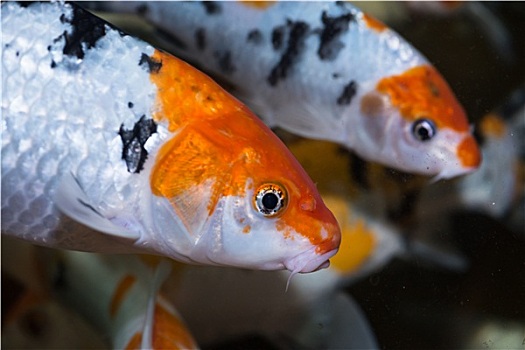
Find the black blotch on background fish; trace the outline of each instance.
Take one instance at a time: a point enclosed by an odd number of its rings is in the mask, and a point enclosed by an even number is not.
[[[286,27],[284,26],[277,26],[279,27],[275,27],[272,31],[271,39],[272,45],[274,50],[278,50],[282,48],[284,40],[284,38]]]
[[[121,137],[122,143],[123,143],[122,158],[126,163],[128,172],[133,173],[139,173],[143,168],[144,162],[146,161],[148,153],[144,147],[145,144],[151,135],[157,131],[157,126],[152,119],[147,119],[143,115],[138,122],[134,126],[132,130],[126,130],[122,124],[118,133]]]
[[[254,44],[257,45],[261,44],[263,40],[263,36],[261,32],[258,29],[254,29],[249,32],[248,33],[246,41]]]
[[[231,51],[228,50],[224,51],[215,51],[214,54],[215,59],[216,57],[217,63],[222,72],[229,74],[235,72],[236,68],[233,64],[232,60],[232,56]]]
[[[309,31],[309,25],[305,22],[299,21],[295,22],[289,21],[288,24],[291,28],[286,49],[277,65],[272,68],[267,80],[271,86],[275,86],[280,79],[285,79],[288,75],[290,70],[297,61],[299,56],[304,49],[305,45],[304,42]],[[272,43],[273,41],[273,33],[272,35]]]
[[[349,13],[336,17],[331,17],[326,14],[326,11],[323,11],[321,19],[324,26],[320,35],[320,42],[318,50],[318,54],[321,60],[329,60],[331,61],[336,59],[339,53],[345,46],[338,38],[343,34],[348,31],[350,21],[354,20],[353,14]]]
[[[348,83],[348,84],[344,86],[343,92],[341,94],[337,99],[337,104],[340,105],[348,105],[351,103],[352,99],[356,93],[357,89],[357,85],[355,81],[353,80]]]
[[[222,9],[222,7],[217,3],[213,1],[202,1],[201,3],[205,8],[207,14],[212,15],[221,13]]]
[[[196,47],[201,51],[205,49],[206,45],[206,33],[204,28],[199,28],[195,31],[195,35]]]
[[[149,73],[158,73],[160,70],[162,66],[162,62],[156,60],[144,53],[142,53],[139,63],[139,65],[145,67]]]

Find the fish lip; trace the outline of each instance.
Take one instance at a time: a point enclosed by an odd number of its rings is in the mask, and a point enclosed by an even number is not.
[[[316,251],[316,247],[312,247],[312,248],[297,255],[285,261],[284,264],[285,268],[293,273],[308,273],[320,270],[329,267],[330,263],[329,259],[337,253],[338,247],[325,253],[319,255]]]

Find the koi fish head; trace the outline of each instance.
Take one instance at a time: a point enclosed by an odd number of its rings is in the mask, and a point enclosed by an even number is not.
[[[464,111],[457,101],[450,88],[437,71],[429,65],[420,65],[406,71],[402,74],[381,79],[371,90],[362,97],[360,109],[365,119],[365,124],[367,143],[370,147],[363,155],[398,169],[428,175],[435,175],[436,179],[452,177],[468,173],[478,168],[481,162],[480,150],[473,136]]]
[[[233,266],[267,270],[287,269],[293,272],[310,272],[328,265],[328,259],[337,252],[340,240],[340,230],[335,218],[323,202],[313,182],[287,148],[259,119],[237,100],[220,88],[206,76],[187,65],[166,55],[153,57],[162,63],[162,67],[154,80],[162,97],[157,120],[169,119],[170,126],[184,118],[173,137],[160,148],[151,171],[151,182],[154,225],[158,236],[156,250],[161,250],[166,255],[201,264]],[[187,78],[185,86],[176,86],[176,81],[183,75]],[[171,105],[169,101],[181,101],[185,102]]]

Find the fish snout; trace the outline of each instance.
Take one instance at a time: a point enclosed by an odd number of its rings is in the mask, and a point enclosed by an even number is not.
[[[329,259],[337,253],[338,248],[328,252],[321,254],[317,251],[316,247],[311,249],[289,259],[284,263],[286,269],[294,274],[299,273],[308,273],[320,270],[329,267],[330,263]]]
[[[341,231],[334,217],[334,222],[325,222],[322,227],[321,234],[322,239],[318,242],[313,244],[311,248],[285,261],[285,267],[293,273],[307,273],[312,272],[329,267],[330,263],[329,259],[335,255],[338,251],[341,240]]]

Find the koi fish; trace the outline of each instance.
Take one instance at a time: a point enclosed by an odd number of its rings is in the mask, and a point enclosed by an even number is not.
[[[150,253],[189,263],[233,266],[264,270],[287,269],[293,272],[310,272],[327,265],[339,246],[340,232],[334,216],[325,206],[312,181],[284,145],[254,114],[205,75],[184,62],[120,31],[76,5],[67,3],[26,3],[2,2],[2,187],[1,191],[2,233],[48,247],[110,253]]]
[[[107,255],[70,251],[63,251],[57,259],[53,267],[57,270],[55,279],[60,282],[55,284],[56,293],[67,303],[83,314],[102,332],[109,334],[114,349],[197,349],[198,345],[179,314],[159,290],[171,271],[171,265],[164,259],[150,267],[134,255]]]
[[[2,266],[2,277],[9,281],[7,285],[17,291],[18,299],[6,305],[7,316],[3,321],[2,341],[9,347],[18,347],[24,343],[29,348],[62,348],[66,347],[107,348],[110,341],[113,348],[124,349],[180,349],[199,348],[181,317],[170,302],[165,298],[160,290],[171,269],[166,260],[144,258],[134,255],[106,255],[68,251],[51,250],[9,238],[2,242],[7,245],[9,258]],[[25,335],[26,340],[19,339],[18,334]],[[32,327],[24,327],[25,323],[33,323]],[[54,323],[62,327],[58,331]],[[53,326],[41,323],[52,322]]]
[[[279,127],[305,137],[336,142],[347,147],[362,157],[403,171],[433,176],[437,179],[454,177],[475,170],[481,162],[481,156],[464,111],[446,82],[426,58],[396,33],[374,18],[345,2],[244,2],[116,2],[97,4],[99,8],[120,11],[136,12],[159,28],[159,33],[173,43],[173,51],[233,86],[233,93],[252,108],[271,127]]]

